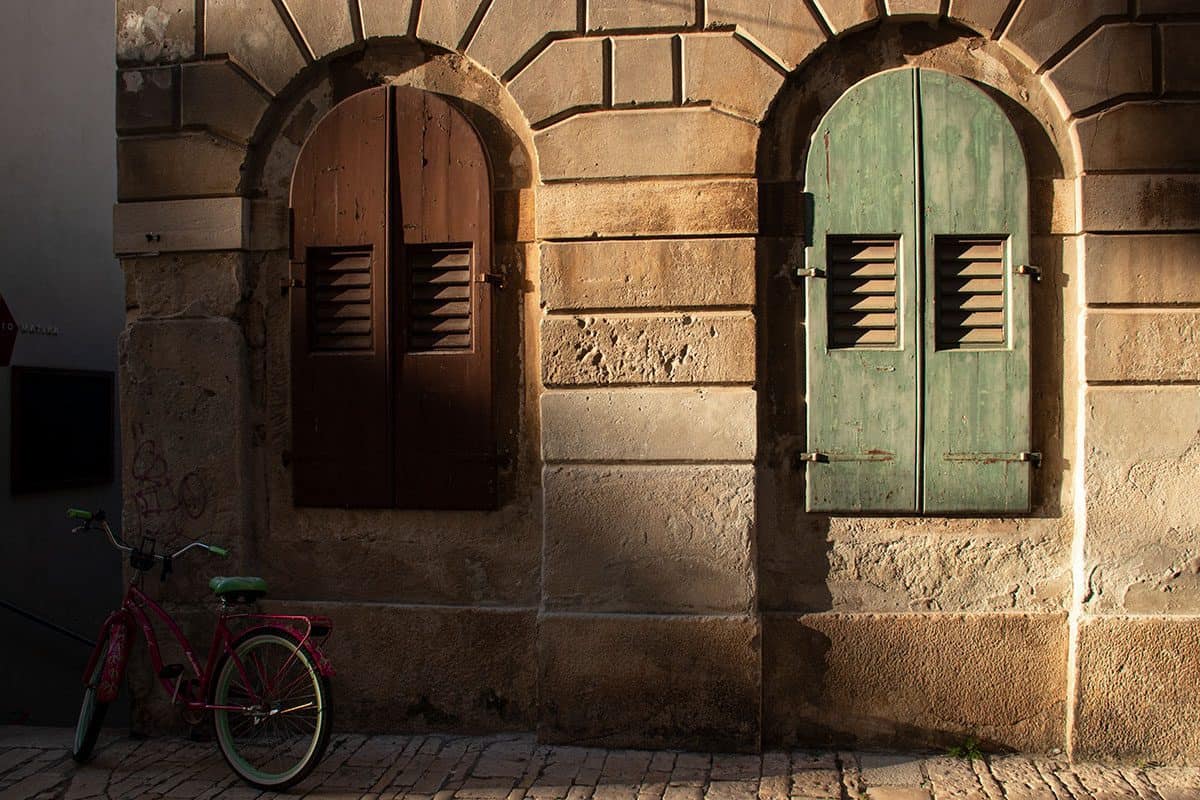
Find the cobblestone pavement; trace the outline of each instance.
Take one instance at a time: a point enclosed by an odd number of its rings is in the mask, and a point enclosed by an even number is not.
[[[1070,765],[1056,757],[994,756],[969,761],[946,756],[796,751],[747,756],[667,751],[612,750],[538,745],[531,736],[367,736],[335,734],[323,763],[288,796],[333,800],[712,800],[828,798],[839,800],[1084,800],[1200,800],[1200,767]],[[264,799],[281,796],[251,789],[235,779],[211,744],[173,738],[134,740],[109,734],[100,741],[94,762],[78,768],[68,756],[69,729],[0,727],[0,800],[35,798],[97,798]]]

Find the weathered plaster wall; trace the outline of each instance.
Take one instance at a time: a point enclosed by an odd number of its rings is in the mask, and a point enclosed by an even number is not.
[[[939,744],[974,733],[999,746],[1200,758],[1182,722],[1195,707],[1146,649],[1168,641],[1183,672],[1200,663],[1191,635],[1200,624],[1191,543],[1200,514],[1176,494],[1195,473],[1195,273],[1200,209],[1190,126],[1199,74],[1187,40],[1198,18],[1184,0],[961,0],[901,3],[602,0],[381,1],[202,0],[203,11],[121,3],[118,121],[122,242],[157,232],[162,255],[125,260],[132,307],[127,351],[168,341],[168,325],[192,325],[175,358],[208,357],[220,363],[197,372],[162,367],[177,378],[169,410],[155,381],[125,381],[128,404],[165,433],[173,462],[202,472],[213,493],[238,496],[220,515],[246,566],[267,574],[281,599],[336,603],[350,630],[421,631],[418,649],[486,655],[460,678],[480,691],[447,694],[408,651],[396,674],[370,670],[353,637],[334,639],[363,703],[351,713],[365,727],[533,727],[544,739],[620,743],[701,742],[740,749],[791,741]],[[1030,160],[1035,256],[1046,274],[1034,293],[1035,439],[1046,460],[1035,479],[1033,514],[1019,519],[854,519],[801,514],[802,475],[790,467],[803,436],[800,292],[786,275],[799,251],[803,217],[799,186],[811,126],[845,89],[876,71],[911,64],[963,74],[986,88],[1012,118]],[[289,501],[285,270],[281,222],[291,168],[304,137],[336,100],[384,80],[410,83],[458,97],[485,134],[496,174],[497,238],[509,281],[502,351],[513,456],[504,509],[489,515],[294,510]],[[173,412],[190,400],[202,412],[210,400],[231,410],[233,425],[210,441],[171,436]],[[1147,686],[1165,686],[1145,723],[1133,711]],[[1103,666],[1120,650],[1134,667],[1114,677]],[[496,652],[511,653],[516,671],[491,667]]]

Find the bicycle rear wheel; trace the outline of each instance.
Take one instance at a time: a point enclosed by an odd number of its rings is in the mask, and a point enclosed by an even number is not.
[[[246,782],[260,789],[277,790],[290,786],[307,776],[323,756],[330,735],[329,686],[295,636],[281,628],[267,631],[250,631],[233,644],[234,657],[226,654],[217,668],[211,699],[212,705],[228,707],[212,712],[217,744],[229,766]]]
[[[72,758],[79,763],[84,763],[90,758],[102,726],[108,705],[97,700],[97,688],[103,673],[111,646],[111,642],[107,637],[101,646],[98,659],[85,687],[72,747]]]

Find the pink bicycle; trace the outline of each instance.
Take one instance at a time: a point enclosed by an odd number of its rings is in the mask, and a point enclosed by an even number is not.
[[[229,554],[224,548],[196,541],[168,555],[157,553],[155,540],[146,536],[136,548],[125,543],[108,525],[103,511],[91,512],[70,508],[68,516],[83,523],[74,532],[100,528],[119,552],[128,553],[133,575],[120,608],[106,618],[84,674],[84,694],[71,753],[81,763],[91,756],[108,705],[116,698],[136,630],[140,627],[158,680],[190,724],[199,724],[210,711],[219,749],[232,770],[255,788],[279,790],[304,779],[320,760],[328,743],[331,725],[329,679],[335,674],[320,647],[333,629],[328,617],[255,613],[233,607],[250,604],[267,593],[265,581],[256,577],[215,577],[209,583],[220,605],[212,643],[203,669],[185,635],[171,616],[143,592],[145,574],[160,565],[164,581],[178,558],[196,548],[221,556]],[[188,664],[164,664],[148,610],[158,617],[180,645]]]

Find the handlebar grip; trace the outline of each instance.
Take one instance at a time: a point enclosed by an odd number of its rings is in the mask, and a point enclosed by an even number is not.
[[[67,517],[84,521],[92,521],[94,517],[93,513],[85,510],[73,508],[69,508],[67,511]]]
[[[208,551],[214,554],[219,556],[224,557],[228,556],[228,550],[222,547],[213,545],[207,545]]]

